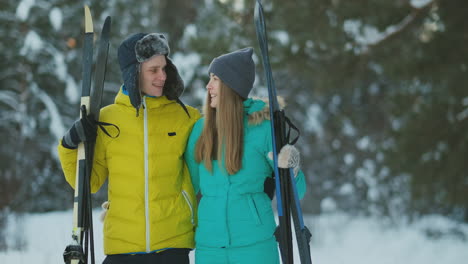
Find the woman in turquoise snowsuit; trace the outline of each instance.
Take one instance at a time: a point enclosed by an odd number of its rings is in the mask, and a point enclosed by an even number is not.
[[[195,259],[197,264],[221,263],[258,264],[272,264],[279,263],[279,256],[274,233],[276,225],[270,199],[264,191],[264,182],[267,177],[271,177],[273,170],[273,161],[268,157],[272,149],[272,140],[268,109],[264,101],[247,98],[252,88],[255,76],[255,66],[251,57],[253,52],[252,48],[246,48],[214,58],[209,68],[210,80],[207,86],[208,93],[204,109],[204,117],[195,124],[189,139],[185,156],[196,192],[201,191],[202,196],[198,209],[198,224],[195,237],[196,245]],[[303,173],[298,170],[298,152],[294,147],[288,146],[290,151],[281,151],[278,158],[285,163],[284,167],[294,167],[296,174],[295,180],[301,198],[305,192],[305,182]]]

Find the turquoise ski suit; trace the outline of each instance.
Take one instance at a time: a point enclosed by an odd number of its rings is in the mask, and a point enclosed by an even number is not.
[[[266,177],[271,177],[273,170],[273,161],[268,158],[268,154],[272,149],[272,140],[270,121],[265,119],[255,126],[248,123],[248,115],[268,107],[262,100],[247,99],[244,103],[244,153],[242,159],[242,167],[235,175],[228,175],[224,168],[220,167],[218,161],[213,161],[213,173],[209,172],[203,164],[195,161],[194,153],[197,141],[203,129],[204,118],[197,121],[190,135],[185,155],[196,194],[201,191],[202,196],[198,209],[198,224],[195,235],[197,264],[216,263],[240,263],[244,264],[279,263],[278,249],[274,237],[276,225],[270,199],[263,190]],[[300,171],[295,179],[299,195],[302,199],[306,189],[304,174]]]

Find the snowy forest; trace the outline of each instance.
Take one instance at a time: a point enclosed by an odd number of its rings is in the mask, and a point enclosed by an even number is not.
[[[268,33],[272,68],[277,90],[287,103],[286,113],[302,132],[297,146],[301,152],[301,166],[307,178],[308,191],[302,203],[304,213],[318,216],[326,212],[335,211],[357,216],[376,216],[392,221],[403,218],[409,221],[428,215],[442,215],[460,223],[468,223],[468,32],[467,28],[468,0],[366,0],[356,1],[334,0],[263,0]],[[79,115],[84,11],[83,4],[89,4],[93,16],[96,41],[106,15],[112,17],[111,39],[103,105],[112,103],[122,81],[117,61],[117,47],[127,35],[138,32],[162,32],[170,39],[171,55],[187,86],[181,100],[200,109],[206,90],[208,65],[215,56],[247,46],[254,47],[257,74],[253,92],[254,96],[267,96],[264,74],[254,23],[254,0],[161,0],[141,1],[1,0],[0,7],[1,38],[0,85],[0,251],[5,245],[2,233],[9,215],[36,212],[47,212],[72,209],[73,190],[65,181],[56,152],[58,141]],[[107,190],[103,187],[93,198],[96,207],[106,200]]]

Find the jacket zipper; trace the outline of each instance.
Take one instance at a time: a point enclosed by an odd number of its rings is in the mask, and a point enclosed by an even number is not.
[[[142,99],[142,102],[144,110],[144,161],[145,183],[145,213],[146,235],[146,252],[150,252],[150,227],[149,222],[150,224],[149,217],[149,188],[148,179],[149,175],[148,156],[148,116],[146,104],[146,98],[144,95]]]
[[[193,207],[188,195],[185,190],[182,190],[182,193],[190,209],[191,217],[191,222],[193,226],[195,225],[194,218]]]

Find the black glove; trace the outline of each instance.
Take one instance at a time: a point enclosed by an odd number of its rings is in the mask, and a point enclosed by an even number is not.
[[[86,109],[83,105],[84,111],[82,108],[82,118],[74,122],[72,126],[63,137],[62,142],[62,146],[69,149],[76,149],[79,143],[84,142],[90,142],[95,141],[97,133],[97,128],[95,119],[90,115],[86,115]]]

